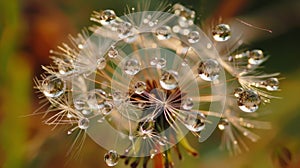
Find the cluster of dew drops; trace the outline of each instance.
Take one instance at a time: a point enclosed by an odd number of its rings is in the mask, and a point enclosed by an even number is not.
[[[158,40],[168,40],[171,36],[171,32],[180,33],[187,36],[189,44],[193,44],[199,42],[200,38],[199,32],[195,31],[187,31],[189,25],[194,24],[195,12],[187,9],[177,3],[174,7],[174,14],[179,16],[178,25],[173,27],[163,26],[157,29],[156,30],[155,34]],[[87,96],[88,101],[83,101],[82,99],[74,100],[74,105],[75,109],[82,112],[83,116],[90,114],[90,110],[84,108],[87,102],[89,107],[98,109],[102,109],[102,115],[108,115],[114,106],[110,103],[105,101],[107,94],[106,92],[100,89],[95,89],[91,94]],[[262,99],[258,92],[248,87],[239,87],[234,90],[234,94],[238,107],[243,111],[249,113],[257,111],[262,101]],[[63,79],[51,74],[43,79],[39,88],[46,98],[53,99],[57,98],[63,95],[66,90],[66,83]],[[199,63],[197,70],[199,77],[205,81],[213,81],[218,79],[221,66],[215,59],[207,59]],[[247,67],[252,68],[257,66],[264,62],[266,58],[262,50],[254,49],[234,55],[228,57],[228,62],[234,62],[240,60],[247,60]],[[165,71],[161,76],[159,83],[161,87],[167,90],[172,90],[178,87],[178,72],[171,70],[173,71]],[[223,23],[215,26],[211,31],[213,39],[217,42],[227,42],[231,37],[231,29],[229,25]],[[264,88],[269,91],[275,91],[279,89],[279,81],[275,76],[262,80],[255,80],[248,85],[260,88]],[[123,68],[125,73],[129,75],[136,75],[140,70],[140,64],[137,59],[131,58],[126,61]],[[205,116],[201,115],[189,119],[187,126],[188,129],[194,132],[199,132],[204,129],[204,125],[202,121]],[[131,36],[132,25],[128,22],[121,22],[118,26],[113,27],[119,35],[120,38],[129,37]],[[101,24],[105,25],[113,23],[117,17],[114,11],[109,9],[101,12],[99,19]],[[104,156],[104,160],[108,166],[115,166],[119,160],[119,156],[117,152],[113,150],[109,150]],[[150,64],[160,69],[165,67],[167,63],[166,58],[155,58],[150,61]],[[135,94],[142,94],[147,88],[146,83],[142,81],[139,81],[134,84]],[[59,75],[68,75],[73,69],[65,65],[71,64],[71,61],[67,62],[64,59],[65,66],[58,66]],[[89,126],[89,119],[85,117],[79,117],[77,129],[86,130]],[[182,108],[186,110],[192,109],[193,105],[193,101],[190,97],[182,101]],[[118,57],[118,51],[112,46],[107,55],[112,59]],[[102,57],[97,60],[97,68],[101,70],[106,66],[106,60]],[[114,100],[122,99],[122,93],[113,92]],[[151,26],[151,24],[155,24],[146,16],[143,21]],[[226,124],[223,119],[223,122],[220,122],[219,127],[222,130]],[[189,62],[183,62],[181,66],[187,66]],[[188,12],[188,15],[183,15],[182,12]],[[71,134],[74,128],[67,133]],[[135,39],[125,38],[130,41]],[[72,117],[74,116],[68,115],[67,117]],[[94,99],[96,95],[98,99]],[[93,100],[97,100],[97,102],[93,102]],[[96,103],[97,107],[93,107]]]

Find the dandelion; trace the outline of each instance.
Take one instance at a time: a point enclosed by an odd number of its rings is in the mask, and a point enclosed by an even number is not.
[[[189,145],[185,135],[190,132],[201,142],[205,141],[217,127],[223,132],[222,144],[232,153],[239,153],[248,148],[242,137],[247,138],[254,142],[258,140],[259,136],[252,132],[252,128],[265,129],[270,129],[270,123],[256,120],[260,113],[260,106],[270,102],[270,98],[275,98],[270,92],[279,90],[279,84],[278,73],[268,74],[261,72],[261,64],[268,58],[260,48],[241,52],[237,49],[242,45],[242,37],[239,31],[235,32],[228,23],[218,23],[205,32],[194,23],[196,13],[180,4],[176,4],[171,8],[154,11],[146,11],[132,12],[120,17],[111,9],[92,13],[91,20],[97,24],[89,28],[91,35],[87,29],[76,37],[70,37],[72,46],[65,44],[59,47],[59,51],[50,51],[54,65],[43,67],[46,71],[41,80],[36,79],[36,87],[42,94],[50,105],[44,115],[48,117],[45,122],[49,125],[71,125],[68,135],[77,130],[92,138],[96,143],[108,150],[104,157],[104,161],[110,166],[116,166],[120,158],[133,167],[140,165],[146,167],[149,160],[154,160],[155,164],[167,167],[174,167],[170,152],[175,151],[181,160],[182,156],[178,149],[181,145],[192,155],[196,156],[198,152]],[[76,142],[79,138],[79,134],[71,147],[84,142]]]

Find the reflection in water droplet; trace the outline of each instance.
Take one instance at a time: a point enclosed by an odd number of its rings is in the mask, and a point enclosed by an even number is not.
[[[237,102],[240,109],[245,112],[254,112],[258,109],[261,102],[261,99],[259,95],[255,91],[251,90],[246,90],[240,94],[240,97],[239,97]]]
[[[145,91],[147,87],[145,82],[141,81],[137,81],[139,82],[136,82],[134,86],[135,92],[137,94],[141,94]]]
[[[160,79],[160,83],[161,87],[167,90],[171,90],[176,88],[178,85],[178,73],[175,71],[165,71],[162,75]]]
[[[46,97],[55,98],[56,98],[60,96],[64,93],[66,86],[65,82],[59,78],[53,75],[51,75],[44,79],[41,85],[41,89]]]
[[[114,19],[115,21],[116,16],[115,12],[112,10],[111,10],[107,9],[109,10],[105,10],[100,13],[100,17],[99,20],[100,18],[100,23],[103,25],[107,25],[111,24]]]
[[[189,33],[188,36],[188,42],[191,43],[196,43],[200,40],[200,36],[199,32],[195,31],[193,31]]]
[[[234,92],[234,96],[238,98],[240,97],[240,96],[244,91],[245,90],[241,87],[239,87],[235,89]]]
[[[191,131],[194,132],[198,132],[202,131],[205,127],[205,120],[206,118],[204,114],[196,112],[187,112],[186,115],[187,115],[184,121],[185,126]]]
[[[89,119],[87,118],[80,118],[78,122],[78,126],[80,129],[84,129],[84,130],[88,128],[89,126]]]
[[[264,83],[264,84],[267,90],[271,91],[275,91],[278,90],[279,86],[279,80],[276,78],[271,78],[267,79]]]
[[[218,127],[220,130],[225,130],[226,128],[229,124],[227,119],[222,118],[219,122]]]
[[[105,102],[104,105],[103,109],[101,111],[104,116],[109,115],[112,111],[113,108],[113,104],[109,102]]]
[[[199,63],[198,71],[199,75],[203,80],[207,81],[211,81],[216,80],[219,76],[220,68],[219,64],[216,60],[210,59],[203,61]]]
[[[119,156],[117,152],[113,150],[109,150],[104,156],[104,160],[108,167],[109,166],[111,167],[117,165],[119,160]]]
[[[108,52],[108,56],[111,58],[116,58],[117,57],[119,53],[118,52],[115,48],[110,48]]]
[[[166,40],[170,38],[171,36],[171,28],[168,26],[163,26],[156,29],[156,35],[159,40]]]
[[[248,63],[252,65],[257,65],[261,64],[264,60],[264,55],[262,50],[253,50],[249,52],[249,56]]]
[[[104,69],[106,65],[106,61],[105,58],[101,57],[103,58],[99,58],[97,61],[97,69],[100,70]]]
[[[87,102],[90,108],[98,110],[96,109],[102,109],[104,106],[104,102],[105,102],[107,97],[106,92],[101,89],[95,89],[90,91],[89,92],[87,98]]]
[[[125,63],[124,66],[124,70],[126,74],[130,75],[134,75],[138,73],[140,70],[140,65],[138,61],[139,60],[137,60],[133,58],[130,58],[132,59],[128,59]]]
[[[183,100],[182,103],[182,108],[185,110],[191,110],[192,109],[194,104],[192,98],[187,98]]]
[[[212,34],[215,41],[221,42],[229,40],[231,36],[231,33],[230,26],[226,24],[220,24],[216,26],[215,26],[213,30],[212,29]]]

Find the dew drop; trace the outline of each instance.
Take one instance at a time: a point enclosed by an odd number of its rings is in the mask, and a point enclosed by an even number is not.
[[[134,75],[138,73],[140,70],[140,65],[138,61],[139,60],[137,60],[133,58],[130,58],[132,59],[128,59],[125,63],[124,66],[124,70],[126,74],[130,75]]]
[[[100,18],[100,23],[103,25],[108,25],[112,23],[114,19],[115,20],[116,19],[116,15],[114,11],[109,9],[105,10],[100,13],[100,17],[99,20]]]
[[[216,80],[219,76],[220,68],[219,64],[216,60],[210,59],[203,61],[199,63],[198,72],[199,76],[204,80],[207,81],[211,81]]]
[[[99,58],[97,61],[97,69],[100,70],[104,69],[106,65],[106,61],[105,58],[101,57],[103,58]]]
[[[156,29],[156,35],[159,40],[166,40],[170,38],[171,36],[171,28],[168,26],[163,26]]]
[[[121,22],[117,27],[117,32],[119,33],[119,37],[122,39],[126,38],[133,35],[132,28],[134,27],[130,24],[132,23],[126,22]]]
[[[103,115],[105,116],[110,114],[111,113],[113,108],[113,104],[109,102],[105,102],[104,105],[103,109],[101,110]]]
[[[165,71],[162,75],[160,79],[160,83],[161,87],[167,90],[171,90],[176,88],[178,85],[178,73],[175,71],[170,70],[172,71]]]
[[[240,109],[245,112],[250,112],[248,113],[254,112],[258,109],[261,102],[261,99],[257,92],[256,92],[252,90],[246,90],[240,94],[240,97],[239,97],[237,102]]]
[[[220,120],[218,126],[219,129],[221,130],[225,130],[228,125],[229,125],[228,120],[223,118],[223,119]]]
[[[182,103],[182,108],[185,110],[191,110],[192,109],[194,104],[192,98],[187,98],[183,100]]]
[[[202,131],[205,127],[205,120],[206,118],[204,114],[196,112],[186,112],[188,113],[186,118],[185,119],[184,123],[187,128],[191,131],[194,132],[198,132]]]
[[[239,98],[244,91],[245,90],[241,87],[239,87],[235,89],[234,92],[234,96],[238,98]]]
[[[141,81],[137,81],[139,82],[136,82],[134,86],[135,92],[137,94],[141,94],[145,91],[147,87],[145,82]]]
[[[110,48],[110,50],[108,52],[108,56],[111,58],[116,58],[117,57],[119,53],[118,52],[115,48]]]
[[[165,67],[167,62],[166,59],[162,58],[159,58],[157,61],[156,67],[159,69],[161,69]]]
[[[102,109],[104,106],[105,101],[106,101],[107,96],[106,92],[101,89],[95,89],[90,91],[89,92],[87,98],[87,102],[90,108],[95,109]]]
[[[119,160],[119,156],[117,152],[113,150],[109,150],[104,156],[104,160],[107,165],[107,166],[112,167],[117,165]]]
[[[231,36],[231,30],[229,25],[225,24],[220,24],[216,26],[215,26],[212,31],[212,34],[215,41],[222,42],[229,40]]]
[[[150,60],[150,65],[152,66],[156,66],[157,65],[158,59],[157,57],[154,58]]]
[[[271,91],[275,91],[278,90],[279,86],[279,80],[276,78],[271,78],[267,79],[264,83],[264,84],[267,90]]]
[[[55,98],[59,97],[60,96],[65,92],[66,86],[65,82],[59,78],[53,75],[46,77],[43,81],[41,85],[41,89],[43,93],[46,97]]]
[[[264,55],[262,50],[261,50],[255,49],[257,50],[253,50],[249,52],[249,56],[248,63],[252,65],[257,65],[261,64],[264,60]]]
[[[84,130],[88,128],[89,126],[89,119],[87,118],[80,118],[78,121],[78,126],[80,129],[84,129]]]
[[[191,43],[196,43],[200,40],[200,36],[199,32],[195,31],[191,31],[188,35],[188,42]]]

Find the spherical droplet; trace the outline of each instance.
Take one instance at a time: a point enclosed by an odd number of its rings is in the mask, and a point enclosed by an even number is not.
[[[113,104],[109,102],[105,102],[104,105],[103,109],[101,110],[103,115],[108,115],[112,112],[113,106]]]
[[[159,69],[161,69],[165,67],[167,62],[166,59],[162,58],[159,58],[157,61],[156,67]]]
[[[107,165],[107,166],[111,167],[117,165],[119,160],[119,156],[117,152],[113,150],[111,150],[107,152],[104,156],[104,160]]]
[[[115,12],[112,10],[106,9],[108,10],[105,10],[100,13],[100,18],[99,16],[100,22],[102,25],[107,25],[111,24],[114,19],[115,21],[116,16]]]
[[[215,41],[221,42],[229,40],[231,36],[231,30],[229,25],[225,24],[220,24],[216,26],[215,26],[212,31],[212,34]]]
[[[87,118],[80,118],[78,121],[78,126],[80,129],[84,129],[84,130],[88,128],[89,126],[89,119]]]
[[[150,60],[150,65],[152,66],[156,66],[157,65],[158,59],[157,57],[154,58]]]
[[[162,75],[160,79],[160,83],[161,87],[167,90],[171,90],[176,88],[178,85],[178,73],[175,71],[165,71]]]
[[[103,58],[99,58],[97,61],[97,69],[101,70],[105,68],[106,64],[106,62],[105,58],[101,57]]]
[[[106,92],[101,89],[95,89],[90,91],[89,92],[87,98],[87,102],[90,108],[95,109],[102,109],[104,107],[104,103],[105,103],[107,97]]]
[[[126,38],[133,35],[132,28],[134,27],[130,24],[132,23],[126,22],[121,22],[117,27],[117,32],[119,33],[119,37],[122,39]]]
[[[258,109],[261,102],[261,99],[257,92],[256,92],[252,90],[246,90],[240,94],[240,97],[239,97],[237,102],[240,109],[245,112],[254,112]]]
[[[257,50],[253,50],[249,52],[249,56],[248,63],[252,65],[257,65],[261,64],[264,60],[264,55],[262,50],[261,50],[255,49]]]
[[[191,43],[196,43],[200,40],[200,36],[199,32],[195,31],[191,31],[188,35],[188,42]]]
[[[184,98],[181,104],[183,109],[186,110],[191,110],[192,109],[194,104],[192,98],[186,98],[185,100]]]
[[[124,66],[124,70],[126,74],[130,75],[134,75],[138,73],[140,70],[140,65],[138,61],[139,60],[137,60],[133,58],[130,58],[132,59],[128,59],[125,63]]]
[[[168,26],[163,26],[156,29],[156,35],[159,40],[166,40],[170,38],[171,36],[171,28]]]
[[[198,72],[199,76],[204,80],[207,81],[211,81],[216,80],[219,76],[220,68],[219,64],[216,60],[210,59],[203,61],[199,63]]]
[[[119,53],[118,52],[115,48],[110,48],[110,50],[108,52],[108,56],[111,58],[116,58],[117,57]]]
[[[219,122],[218,127],[220,130],[225,130],[226,128],[229,124],[227,119],[222,118]]]
[[[61,79],[53,75],[46,77],[43,81],[41,85],[41,89],[43,93],[46,97],[55,98],[56,98],[60,96],[65,92],[66,86],[65,82]]]
[[[271,78],[267,79],[264,83],[264,85],[265,85],[267,90],[271,91],[275,91],[278,90],[279,86],[279,80],[276,78]]]
[[[141,94],[145,91],[147,87],[145,82],[141,81],[137,81],[139,82],[136,82],[134,86],[135,92],[137,94]]]
[[[244,91],[245,90],[241,87],[239,87],[235,89],[234,92],[234,96],[238,98],[239,98]]]
[[[202,131],[205,127],[205,120],[206,118],[204,114],[196,112],[187,112],[187,117],[185,119],[184,123],[187,128],[191,131],[194,132],[198,132]]]

